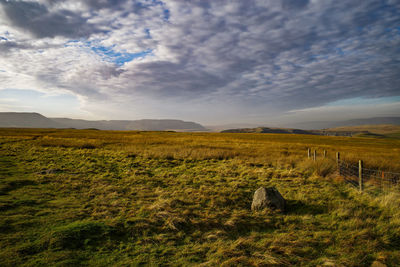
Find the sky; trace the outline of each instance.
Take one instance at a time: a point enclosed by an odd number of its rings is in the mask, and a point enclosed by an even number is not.
[[[207,125],[235,123],[281,124],[304,121],[335,120],[400,115],[400,0],[356,0],[348,1],[326,0],[192,0],[72,0],[0,0],[0,111],[39,112],[48,117],[65,117],[89,119],[165,119],[170,118],[194,121]]]

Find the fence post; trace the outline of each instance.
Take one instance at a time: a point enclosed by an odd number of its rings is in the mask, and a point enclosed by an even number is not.
[[[324,158],[326,158],[327,152],[325,149],[323,152]]]
[[[363,175],[362,171],[363,165],[363,161],[361,160],[359,160],[359,191],[362,192],[363,190]]]
[[[314,149],[313,160],[316,161],[317,155],[316,149],[315,151]]]
[[[337,167],[339,175],[340,176],[341,175],[340,164],[340,152],[337,152],[336,155],[336,159]]]
[[[381,184],[381,190],[383,190],[384,186],[384,171],[382,171]]]
[[[307,149],[308,155],[308,159],[312,158],[311,157],[311,149],[309,148]]]

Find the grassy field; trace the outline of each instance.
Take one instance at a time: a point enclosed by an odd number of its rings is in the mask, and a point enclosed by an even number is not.
[[[361,194],[335,175],[334,152],[340,151],[343,159],[355,162],[362,158],[367,167],[400,172],[400,139],[386,139],[267,134],[178,133],[168,132],[122,132],[82,130],[0,129],[0,266],[77,266],[82,265],[105,266],[314,266],[333,263],[339,266],[370,266],[375,259],[392,267],[400,263],[400,199],[396,193]],[[253,193],[260,186],[275,186],[287,200],[287,210],[283,213],[271,210],[254,212],[250,210]],[[328,150],[328,159],[321,158],[315,163],[306,158],[306,149]]]

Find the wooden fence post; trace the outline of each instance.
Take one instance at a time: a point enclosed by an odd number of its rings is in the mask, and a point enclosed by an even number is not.
[[[325,149],[323,152],[324,158],[326,158],[327,152]]]
[[[363,190],[363,175],[362,171],[363,165],[363,161],[361,160],[359,160],[359,191],[362,192]]]
[[[341,175],[340,164],[340,152],[337,152],[336,155],[337,169],[338,169],[339,177]]]
[[[316,149],[315,151],[314,149],[313,160],[316,161],[317,155]]]
[[[309,148],[307,149],[308,155],[308,159],[312,158],[311,157],[311,149]]]

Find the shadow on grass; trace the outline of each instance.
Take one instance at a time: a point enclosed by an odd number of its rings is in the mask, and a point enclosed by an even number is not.
[[[0,185],[0,195],[4,195],[10,192],[11,191],[16,190],[25,186],[34,185],[38,184],[34,181],[25,179],[20,179],[22,180],[7,181],[2,185]]]
[[[324,213],[328,212],[327,211],[327,207],[322,205],[312,204],[308,204],[298,200],[286,200],[286,209],[285,214],[307,215],[316,215]]]

